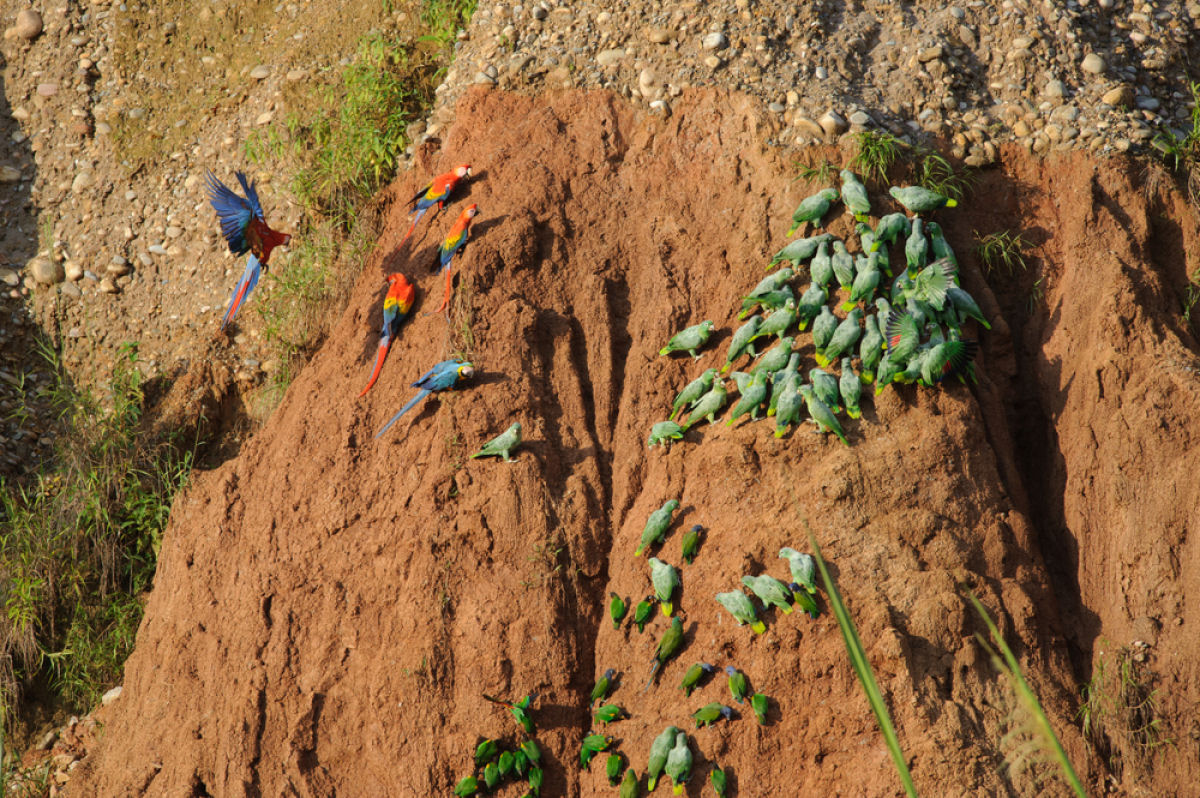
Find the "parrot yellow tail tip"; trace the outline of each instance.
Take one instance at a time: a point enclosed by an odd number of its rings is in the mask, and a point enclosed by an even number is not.
[[[946,207],[956,207],[958,203],[957,202],[956,200],[952,199],[948,199],[946,203]]]
[[[785,607],[781,608],[784,615],[788,615],[792,613],[794,611],[792,607],[788,606],[789,607]]]
[[[673,613],[673,603],[663,603],[661,606],[662,612],[665,617],[671,617]]]
[[[857,303],[848,301],[841,305],[841,309],[846,312],[851,311],[855,307]]]
[[[774,437],[778,439],[783,437],[784,433],[783,430],[776,430],[774,434]]]
[[[753,631],[758,634],[763,634],[765,631],[765,624],[761,622],[756,622],[751,625]]]
[[[683,791],[683,784],[678,784],[674,786],[673,793],[676,795],[681,795]]]

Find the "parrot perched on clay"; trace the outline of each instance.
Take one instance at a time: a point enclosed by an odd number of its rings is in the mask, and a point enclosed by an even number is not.
[[[525,740],[520,745],[520,749],[530,763],[534,766],[539,766],[541,761],[541,753],[535,741],[531,740]]]
[[[944,207],[953,207],[957,206],[957,201],[934,191],[919,186],[899,187],[893,186],[888,190],[891,196],[908,211],[915,214],[928,213]]]
[[[471,167],[468,163],[456,167],[451,171],[436,177],[416,194],[409,202],[409,213],[415,215],[409,229],[401,240],[401,244],[411,236],[417,224],[425,213],[432,207],[436,207],[435,217],[441,210],[460,180],[471,175]]]
[[[246,196],[240,196],[223,184],[211,171],[207,171],[205,181],[210,202],[218,216],[222,233],[232,253],[237,256],[250,252],[246,267],[234,290],[230,304],[222,320],[222,329],[234,319],[241,306],[257,284],[262,270],[268,267],[271,252],[277,246],[288,246],[291,235],[274,230],[267,224],[254,182],[248,180],[245,174],[239,171],[234,173]]]
[[[791,425],[799,424],[801,420],[801,411],[803,407],[803,401],[799,392],[800,376],[796,374],[791,376],[782,388],[780,397],[776,407],[776,427],[774,433],[775,438],[782,438]]]
[[[499,456],[506,462],[512,462],[511,453],[522,441],[522,427],[519,422],[515,422],[502,433],[484,444],[480,451],[470,456],[472,459],[487,456]]]
[[[737,703],[742,704],[745,702],[745,698],[749,695],[749,684],[746,675],[742,672],[730,665],[725,668],[728,684],[731,694]]]
[[[832,338],[840,320],[835,316],[827,305],[822,305],[819,314],[813,322],[812,339],[815,350],[819,351],[824,349]]]
[[[625,712],[620,706],[613,704],[606,704],[595,711],[594,715],[597,722],[605,725],[620,719]]]
[[[819,368],[813,368],[808,374],[815,395],[819,400],[828,405],[832,412],[836,413],[841,410],[840,397],[840,389],[836,378],[832,375]]]
[[[874,245],[876,249],[883,244],[891,244],[901,238],[907,238],[911,230],[911,222],[904,213],[898,212],[884,216],[880,219],[874,231]]]
[[[751,706],[756,716],[757,722],[761,725],[766,724],[766,717],[769,705],[767,696],[760,693],[755,693],[751,698]]]
[[[685,697],[690,697],[691,693],[695,690],[699,682],[707,675],[713,673],[715,669],[712,665],[705,663],[695,663],[686,671],[679,688],[685,692]]]
[[[854,279],[856,274],[855,269],[854,257],[848,252],[844,244],[839,240],[834,240],[833,245],[834,252],[831,258],[834,275],[840,287],[848,292],[852,289]]]
[[[817,591],[815,580],[816,566],[814,559],[809,555],[788,547],[784,547],[779,550],[779,557],[787,560],[793,581],[801,585],[809,595],[815,595]]]
[[[699,399],[689,412],[687,422],[683,425],[684,431],[701,419],[707,418],[710,424],[715,421],[715,415],[723,409],[727,401],[728,394],[723,382],[719,380],[713,385],[711,390]]]
[[[977,341],[947,341],[934,345],[923,360],[921,368],[922,379],[926,385],[932,385],[948,377],[961,373],[974,358],[978,350]]]
[[[826,233],[815,236],[797,240],[790,243],[777,252],[767,266],[768,269],[778,262],[786,260],[796,266],[812,258],[822,244],[833,240],[833,235]]]
[[[620,782],[622,770],[624,769],[622,756],[618,753],[611,753],[608,758],[606,764],[606,775],[609,781],[610,786],[617,786]]]
[[[483,769],[483,774],[486,790],[492,791],[499,782],[501,777],[497,763],[493,762],[489,762]]]
[[[765,633],[765,625],[757,619],[757,612],[751,600],[740,590],[716,594],[716,600],[731,613],[740,625],[750,624],[753,631],[758,634]]]
[[[789,300],[780,308],[775,310],[765,317],[750,340],[753,341],[759,338],[771,335],[779,337],[784,335],[796,319],[796,304],[794,300]]]
[[[949,284],[946,289],[947,299],[962,319],[969,318],[975,319],[984,328],[990,330],[991,326],[984,316],[974,298],[966,291],[954,284]]]
[[[769,371],[763,370],[755,374],[751,383],[742,393],[740,398],[731,411],[731,414],[725,425],[732,426],[739,417],[749,412],[753,420],[757,420],[759,407],[768,399],[768,389]]]
[[[832,431],[846,446],[850,445],[840,424],[831,409],[815,395],[812,386],[804,385],[799,389],[806,403],[809,415],[816,425],[818,432]]]
[[[501,777],[507,776],[513,769],[515,762],[514,753],[510,751],[502,751],[497,762],[499,773]]]
[[[765,352],[751,368],[749,374],[754,375],[761,373],[773,374],[785,368],[793,355],[793,347],[794,339],[790,337],[784,337],[779,339],[777,344]]]
[[[360,398],[367,393],[377,380],[391,345],[402,323],[407,317],[412,308],[415,298],[415,289],[401,273],[393,273],[386,277],[389,287],[384,299],[383,308],[383,323],[373,371],[366,386],[359,395]]]
[[[710,782],[718,798],[726,798],[727,782],[726,774],[719,768],[714,765],[713,769],[710,772]]]
[[[679,572],[672,566],[654,557],[650,557],[648,561],[651,568],[651,581],[656,597],[660,604],[664,616],[670,617],[673,613],[672,597],[675,591],[680,585]]]
[[[650,793],[656,789],[658,779],[663,773],[670,752],[674,746],[676,737],[681,731],[673,726],[669,726],[654,739],[650,749],[647,770],[648,783],[647,788]]]
[[[665,664],[669,660],[678,654],[682,647],[684,640],[683,624],[679,617],[674,617],[671,624],[658,643],[649,678],[644,690],[648,689],[661,665]]]
[[[477,214],[477,204],[470,204],[459,216],[437,249],[437,266],[445,276],[445,285],[443,301],[435,313],[441,313],[447,308],[452,292],[452,279],[453,275],[450,269],[450,264],[455,255],[466,246],[469,235],[469,231],[472,221]]]
[[[616,674],[616,670],[609,667],[597,681],[593,687],[590,694],[589,709],[598,701],[602,701],[606,699],[613,685],[613,681]]]
[[[930,248],[935,259],[948,259],[957,269],[958,263],[956,256],[945,237],[941,227],[938,223],[931,221],[925,225],[930,237]]]
[[[610,605],[609,603],[610,616],[612,620],[614,629],[619,629],[620,625],[628,610],[627,602],[616,592],[610,592]]]
[[[772,374],[770,399],[768,404],[767,417],[772,416],[776,413],[778,402],[791,379],[799,376],[799,368],[801,360],[800,352],[792,352],[786,366],[776,371]]]
[[[829,251],[830,247],[828,241],[821,241],[809,264],[809,271],[812,282],[824,289],[828,288],[829,283],[835,278],[832,266],[832,258]]]
[[[859,220],[855,226],[856,231],[859,235],[860,239],[860,248],[862,252],[868,254],[876,251],[875,238],[874,232],[870,226]]]
[[[722,717],[728,721],[732,718],[733,711],[731,707],[723,705],[718,702],[712,702],[702,707],[693,713],[692,717],[696,722],[696,728],[710,725],[718,720]]]
[[[701,533],[704,529],[700,524],[694,524],[684,536],[681,544],[683,560],[688,564],[692,564],[698,551]]]
[[[844,169],[839,172],[842,181],[841,196],[846,208],[851,211],[857,221],[864,222],[870,212],[870,203],[865,185],[859,181],[858,177],[848,169]]]
[[[681,439],[683,436],[684,428],[674,421],[668,420],[654,424],[647,442],[647,448],[651,448],[656,445],[661,444],[665,447],[669,448],[671,441]]]
[[[882,276],[877,264],[877,255],[873,255],[861,260],[864,266],[857,269],[848,299],[842,306],[843,311],[849,311],[860,302],[868,306],[873,300]]]
[[[762,303],[768,297],[785,289],[791,290],[787,283],[794,275],[794,269],[786,267],[766,276],[759,283],[749,294],[743,297],[742,310],[737,317],[741,319],[748,315],[755,306]]]
[[[719,373],[727,371],[733,362],[746,353],[753,357],[757,354],[753,342],[763,321],[761,316],[755,315],[738,328],[733,335],[728,348],[726,360]]]
[[[706,393],[712,388],[713,382],[718,372],[716,368],[708,368],[701,375],[691,382],[678,394],[673,403],[673,410],[668,419],[674,420],[680,413],[686,405],[693,405]]]
[[[474,755],[476,766],[480,767],[496,758],[499,751],[498,745],[496,741],[490,738],[486,738],[478,744]]]
[[[814,281],[801,297],[796,308],[796,316],[798,329],[802,332],[806,330],[809,324],[818,316],[828,300],[828,293],[822,285]]]
[[[903,364],[893,359],[890,352],[886,352],[882,357],[876,369],[875,378],[875,396],[881,395],[885,387],[895,381],[895,379],[903,370]]]
[[[529,712],[530,705],[533,699],[537,697],[536,693],[528,694],[518,701],[514,702],[496,698],[482,693],[483,698],[493,703],[498,704],[507,708],[526,733],[532,736],[535,732],[534,724]]]
[[[672,515],[679,507],[679,502],[675,500],[668,500],[662,507],[652,513],[648,518],[643,531],[638,548],[634,552],[635,557],[641,555],[645,548],[662,540],[671,522]]]
[[[432,393],[454,388],[463,380],[472,378],[475,372],[473,365],[468,362],[451,359],[437,364],[411,385],[420,389],[417,395],[408,402],[380,429],[374,438],[379,438],[403,415],[423,399]]]
[[[785,584],[766,574],[757,576],[743,576],[742,583],[749,588],[763,602],[764,606],[772,605],[777,607],[786,615],[793,611],[791,604],[791,593],[787,588]]]
[[[837,200],[839,196],[838,190],[833,188],[826,188],[802,200],[791,218],[793,223],[786,235],[790,237],[802,225],[807,222],[817,227],[822,227],[821,219],[829,210],[833,202]]]
[[[652,597],[648,597],[637,604],[634,611],[633,621],[638,627],[639,634],[643,632],[645,624],[649,621],[653,613],[654,603]]]
[[[885,340],[887,351],[891,359],[898,365],[906,364],[917,350],[920,343],[920,329],[916,320],[911,313],[893,310],[886,321]]]
[[[861,378],[868,383],[874,381],[875,371],[882,356],[885,343],[882,333],[879,328],[877,315],[872,314],[865,317],[863,336],[860,340],[859,352],[862,368]]]
[[[924,221],[918,217],[912,220],[911,234],[906,240],[904,253],[906,261],[907,273],[911,278],[927,265],[929,246],[924,230]]]
[[[584,770],[590,770],[590,762],[596,754],[607,749],[613,741],[613,737],[597,734],[592,734],[585,737],[581,745],[580,754],[580,763]]]
[[[850,419],[857,419],[861,417],[861,404],[862,382],[858,374],[853,370],[851,357],[843,357],[841,361],[841,374],[838,382],[840,391],[841,403]]]
[[[659,352],[660,355],[666,355],[678,351],[687,351],[695,360],[700,358],[696,350],[702,347],[708,340],[715,325],[712,321],[705,321],[699,324],[690,326],[675,334]]]
[[[639,798],[639,793],[638,776],[634,770],[631,768],[625,772],[625,776],[620,787],[618,798]]]
[[[462,779],[456,786],[454,790],[454,795],[462,798],[466,798],[477,794],[479,789],[477,777],[470,775]]]
[[[680,732],[676,737],[675,745],[669,753],[665,768],[666,775],[671,778],[673,785],[673,795],[682,795],[686,782],[690,779],[693,760],[693,756],[688,743],[688,739],[685,733]]]
[[[526,797],[530,795],[536,798],[540,795],[540,791],[544,778],[544,772],[542,768],[538,767],[531,767],[528,773],[527,780],[530,790]]]
[[[862,332],[860,323],[865,313],[861,308],[855,307],[849,312],[846,318],[839,323],[830,339],[826,345],[815,350],[815,360],[822,368],[827,367],[845,352],[850,351],[859,338]]]

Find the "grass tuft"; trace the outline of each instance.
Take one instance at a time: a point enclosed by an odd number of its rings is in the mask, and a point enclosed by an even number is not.
[[[1084,735],[1105,758],[1109,769],[1115,773],[1121,770],[1121,751],[1144,760],[1163,753],[1174,742],[1167,734],[1158,711],[1158,690],[1153,687],[1153,676],[1141,655],[1131,647],[1122,646],[1110,655],[1101,652],[1095,663],[1091,679],[1083,688],[1079,717]]]
[[[856,168],[862,175],[865,180],[887,181],[889,170],[899,157],[901,149],[908,145],[890,133],[879,131],[865,131],[854,135],[858,150],[851,160],[851,166]]]
[[[975,182],[974,174],[966,171],[959,171],[942,155],[933,151],[923,153],[914,181],[916,184],[961,202],[966,192]]]
[[[1026,271],[1027,265],[1022,252],[1029,246],[1021,234],[1015,234],[1008,230],[980,236],[976,231],[976,251],[985,269],[989,274],[1001,267],[1010,275],[1018,268]]]
[[[864,690],[879,725],[895,767],[907,795],[915,798],[917,793],[888,710],[854,623],[847,610],[829,572],[814,534],[805,522],[813,552],[831,608],[839,626],[853,668]]]

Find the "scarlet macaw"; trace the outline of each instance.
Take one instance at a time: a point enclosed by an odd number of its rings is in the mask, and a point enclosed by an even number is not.
[[[463,164],[451,171],[434,178],[430,183],[423,188],[409,201],[411,214],[415,213],[411,226],[401,242],[405,241],[412,235],[418,222],[430,207],[436,206],[439,213],[460,179],[471,176],[471,165]]]
[[[360,398],[367,393],[376,381],[391,344],[401,325],[412,308],[415,297],[415,289],[401,273],[392,273],[386,279],[390,286],[383,303],[383,324],[374,367],[369,382],[359,395]]]
[[[234,173],[246,194],[244,199],[224,184],[209,170],[206,174],[206,185],[210,201],[218,216],[222,232],[232,253],[238,255],[249,252],[246,269],[235,287],[231,302],[222,321],[222,328],[235,317],[241,305],[256,285],[262,269],[267,267],[272,250],[277,246],[287,246],[292,236],[274,230],[268,226],[254,184],[240,171]]]
[[[462,213],[452,227],[444,240],[439,246],[437,252],[441,271],[445,273],[445,289],[443,302],[436,312],[440,313],[444,311],[448,305],[452,290],[452,275],[449,265],[455,254],[464,247],[468,237],[470,224],[477,213],[477,204],[471,204]]]

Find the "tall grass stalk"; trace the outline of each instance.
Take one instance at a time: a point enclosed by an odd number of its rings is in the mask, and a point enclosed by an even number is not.
[[[1086,798],[1086,793],[1039,702],[1036,695],[1024,677],[1017,660],[984,606],[969,589],[965,594],[987,627],[991,640],[999,650],[999,655],[982,635],[975,635],[991,656],[996,667],[1010,679],[1020,705],[1029,713],[1033,720],[1033,732],[1040,745],[1051,752],[1064,778],[1079,798]]]
[[[907,795],[914,798],[917,794],[890,715],[868,659],[860,637],[825,563],[815,536],[809,527],[809,540],[832,610],[837,621],[853,668],[866,694],[872,710],[876,717],[896,769]]]

